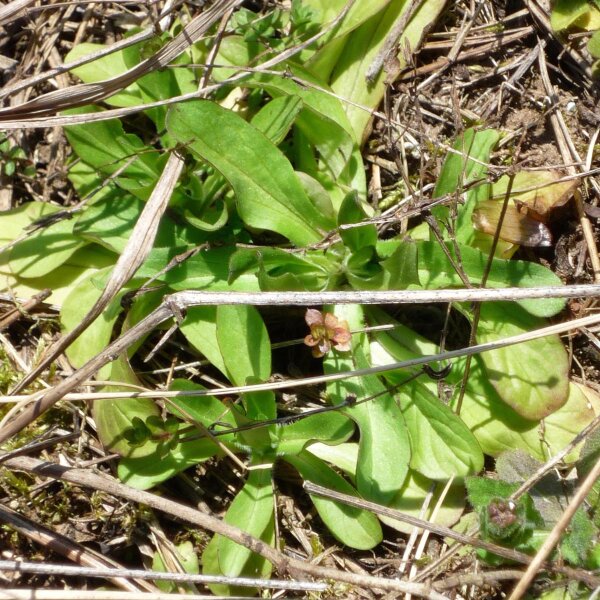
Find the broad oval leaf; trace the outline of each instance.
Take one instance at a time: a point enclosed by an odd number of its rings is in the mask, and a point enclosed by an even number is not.
[[[302,246],[317,242],[333,225],[318,212],[307,196],[290,163],[277,147],[261,132],[234,113],[209,101],[198,101],[176,106],[169,111],[166,124],[170,134],[180,143],[208,162],[228,180],[234,190],[239,213],[244,222],[252,227],[272,230],[285,236],[298,246]]]
[[[352,420],[336,411],[318,414],[303,418],[289,425],[285,425],[279,428],[280,441],[277,450],[280,455],[297,454],[309,444],[319,441],[328,444],[338,444],[347,440],[353,433],[355,428]]]
[[[261,317],[257,310],[253,307],[245,305],[222,305],[217,307],[216,316],[216,335],[225,368],[230,380],[237,385],[245,385],[248,379],[252,377],[264,381],[271,375],[271,349],[267,330]]]
[[[372,513],[329,500],[315,495],[310,496],[321,518],[332,534],[343,543],[351,547],[359,549],[370,549],[377,545],[382,539],[382,531],[377,519]],[[294,466],[305,480],[349,495],[358,496],[356,490],[342,477],[322,461],[309,453],[304,451],[296,455],[285,455],[285,460]]]
[[[76,251],[85,246],[88,242],[73,235],[74,222],[70,219],[59,219],[58,221],[37,231],[31,233],[24,239],[16,243],[10,251],[8,257],[10,268],[14,275],[26,279],[43,277],[69,260]],[[39,211],[39,218],[52,218],[52,214],[59,211],[53,207],[49,210],[41,207],[36,203],[36,207],[29,207],[26,212],[31,216]],[[17,238],[21,232],[16,230],[13,237]]]
[[[439,500],[445,486],[442,482],[436,483],[410,469],[402,487],[390,501],[387,506],[394,508],[406,514],[430,520],[435,509],[435,523],[449,527],[458,521],[464,509],[465,501],[464,487],[462,483],[451,486],[447,494],[445,494],[440,507]],[[347,443],[337,446],[333,446],[318,443],[309,445],[307,451],[328,462],[333,464],[351,477],[355,478],[358,456],[358,445],[354,443]],[[379,519],[387,525],[403,533],[409,534],[414,531],[413,527],[401,521],[387,517],[379,515]],[[423,514],[423,507],[429,502],[425,514]]]
[[[118,118],[102,121],[70,126],[64,130],[70,144],[81,159],[105,176],[120,172],[115,180],[118,185],[143,199],[147,199],[161,172],[160,162],[165,160],[167,156],[160,157],[155,149],[145,145],[138,136],[126,132]],[[68,110],[68,114],[78,114],[84,112],[98,112],[98,109],[85,108]]]
[[[199,306],[188,309],[184,320],[180,327],[181,331],[188,341],[195,349],[199,351],[217,368],[226,376],[227,372],[221,351],[217,340],[216,307],[212,306]]]
[[[531,262],[493,258],[487,283],[488,287],[527,287],[560,286],[563,282],[549,268]],[[437,242],[418,242],[418,267],[421,284],[428,289],[451,287],[465,287],[445,254]],[[461,263],[466,274],[474,282],[481,280],[486,268],[488,257],[478,249],[460,245]],[[524,300],[515,302],[531,314],[540,317],[554,316],[564,308],[566,300],[558,298],[548,298],[544,299]],[[448,244],[447,249],[456,261],[454,245]]]
[[[558,334],[482,353],[481,358],[489,380],[503,400],[526,419],[538,420],[550,415],[566,403],[569,393],[569,359]],[[527,332],[541,326],[540,320],[528,314],[519,306],[495,302],[482,304],[477,334],[478,343],[484,343]]]
[[[140,63],[140,44],[136,44],[115,52],[70,70],[85,83],[93,83],[110,79],[125,72],[134,64]],[[133,106],[141,104],[143,100],[141,92],[137,83],[133,83],[126,88],[104,100],[109,105],[119,107]],[[74,62],[88,55],[107,48],[102,44],[84,42],[76,45],[65,57],[65,63]]]
[[[270,469],[250,470],[247,482],[233,500],[224,518],[225,522],[267,542],[272,544],[274,521],[273,489]],[[215,535],[204,551],[202,559],[204,575],[225,575],[230,577],[249,576],[254,577],[259,576],[268,577],[271,570],[271,564],[263,558],[255,554],[250,550],[220,535]],[[210,586],[213,593],[229,595],[237,591],[228,586],[214,584]],[[244,592],[248,594],[248,587]]]
[[[461,417],[474,434],[486,455],[497,457],[503,452],[520,448],[538,460],[545,462],[551,456],[563,449],[594,417],[594,410],[589,406],[585,395],[581,393],[575,384],[571,383],[567,403],[541,422],[525,419],[500,399],[496,392],[489,382],[477,359],[473,362],[468,384],[461,411]],[[571,462],[576,456],[570,455],[567,459]]]
[[[359,454],[357,472],[357,489],[365,497],[375,502],[386,503],[401,487],[407,474],[410,460],[410,441],[402,413],[391,394],[387,393],[384,384],[375,376],[366,376],[333,383],[328,386],[328,392],[335,404],[341,403],[348,394],[355,394],[359,400],[375,395],[379,395],[373,399],[342,411],[356,422],[360,430]],[[353,337],[352,357],[337,353],[333,353],[324,360],[324,369],[327,374],[336,372],[354,370],[370,366],[362,346],[366,345],[364,334]],[[364,316],[361,306],[336,306],[335,315],[348,321],[351,330],[364,328]]]
[[[461,478],[478,473],[483,467],[484,456],[478,442],[464,422],[447,406],[436,397],[418,380],[406,387],[402,387],[400,391],[401,403],[408,430],[411,438],[411,468],[432,480],[446,480],[452,477]]]
[[[144,490],[149,489],[183,471],[216,455],[221,455],[220,451],[212,440],[202,439],[178,444],[165,456],[160,456],[153,454],[139,458],[125,458],[120,461],[118,467],[118,476],[125,483],[134,488]]]

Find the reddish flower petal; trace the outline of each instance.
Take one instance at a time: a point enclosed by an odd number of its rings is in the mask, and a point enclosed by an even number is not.
[[[334,314],[330,313],[325,313],[324,318],[324,322],[325,326],[328,330],[336,328],[339,324],[338,323],[338,319]]]
[[[320,310],[312,309],[307,309],[305,316],[305,321],[310,328],[316,325],[323,325],[324,321],[323,320],[323,315]]]
[[[319,343],[319,339],[314,337],[310,334],[304,338],[304,344],[310,347],[314,347]]]
[[[351,350],[351,340],[347,340],[349,341],[341,342],[336,342],[334,343],[334,347],[337,351],[346,352]]]
[[[339,327],[334,330],[333,334],[330,339],[337,343],[348,343],[351,339],[351,335],[349,331],[345,329]]]
[[[321,353],[322,356],[331,350],[331,345],[329,341],[329,340],[323,338],[319,341],[318,348]]]

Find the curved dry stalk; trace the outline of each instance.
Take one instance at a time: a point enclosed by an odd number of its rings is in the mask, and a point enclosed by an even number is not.
[[[357,574],[315,565],[288,557],[261,540],[213,516],[204,513],[191,507],[145,491],[137,490],[119,482],[110,476],[93,473],[89,470],[72,468],[27,457],[20,457],[7,460],[5,464],[8,468],[34,473],[39,476],[67,481],[77,485],[102,491],[135,502],[143,504],[179,519],[228,538],[265,558],[274,565],[280,575],[308,576],[324,580],[342,581],[358,587],[410,594],[432,600],[447,600],[446,596],[432,590],[426,585]]]

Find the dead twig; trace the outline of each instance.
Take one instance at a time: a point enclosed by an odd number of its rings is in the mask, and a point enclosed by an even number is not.
[[[114,574],[113,571],[118,570],[120,565],[105,557],[38,523],[35,523],[4,505],[0,504],[0,521],[8,524],[11,528],[40,545],[47,551],[53,551],[84,567],[74,567],[68,564],[65,568],[95,570],[105,572],[105,578],[111,581],[116,586],[127,591],[157,591],[156,586],[135,576],[129,575]],[[12,568],[0,565],[0,571],[7,570],[18,572],[19,568]],[[16,561],[0,561],[0,563],[11,563],[22,564]]]
[[[215,533],[222,535],[262,556],[272,563],[281,575],[290,574],[295,577],[300,575],[313,577],[324,580],[342,581],[361,588],[383,590],[410,594],[433,600],[447,600],[446,596],[432,590],[426,585],[351,573],[337,569],[318,566],[285,555],[261,540],[217,518],[185,505],[151,493],[131,488],[108,476],[94,473],[89,470],[71,468],[26,457],[12,458],[5,463],[8,468],[27,471],[42,477],[67,481],[77,485],[98,490],[145,505],[174,517]]]
[[[0,571],[8,571],[16,573],[27,573],[111,579],[119,578],[160,581],[168,581],[180,583],[218,584],[275,589],[281,589],[291,591],[303,591],[322,592],[327,590],[328,585],[324,583],[316,583],[305,581],[294,581],[271,579],[259,579],[243,577],[233,577],[210,575],[203,575],[184,573],[174,573],[158,571],[109,567],[101,568],[93,568],[47,563],[0,560]]]
[[[0,331],[3,331],[18,320],[29,311],[35,308],[46,300],[52,293],[50,289],[46,288],[40,292],[10,311],[0,319]]]
[[[232,7],[239,5],[242,0],[225,0],[214,4],[195,18],[173,39],[152,56],[144,60],[134,67],[115,77],[99,82],[88,84],[82,84],[64,89],[50,92],[23,104],[0,109],[0,120],[9,119],[21,116],[32,116],[41,117],[52,114],[58,111],[100,101],[120,91],[144,75],[155,70],[165,67],[195,42]]]

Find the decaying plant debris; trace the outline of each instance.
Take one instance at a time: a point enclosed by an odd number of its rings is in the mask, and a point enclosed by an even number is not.
[[[598,496],[600,401],[598,181],[600,6],[596,0],[459,1],[415,0],[48,3],[18,0],[0,6],[0,137],[1,406],[0,575],[6,593],[110,598],[109,588],[137,597],[198,597],[202,594],[327,597],[587,598],[600,584]]]

